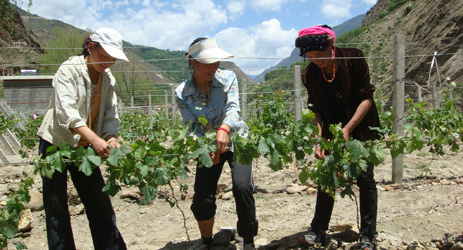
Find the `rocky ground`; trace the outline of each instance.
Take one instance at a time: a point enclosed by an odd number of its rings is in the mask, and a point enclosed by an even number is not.
[[[391,160],[388,156],[386,162],[375,169],[379,198],[378,221],[378,249],[463,249],[463,153],[450,153],[445,156],[431,160],[432,156],[426,152],[405,156],[404,180],[401,185],[391,184]],[[260,228],[255,240],[259,249],[306,249],[297,240],[298,236],[306,232],[313,216],[315,204],[315,189],[313,185],[299,183],[297,177],[301,170],[293,165],[275,173],[267,166],[265,158],[254,162],[254,180],[256,188],[255,197]],[[129,249],[199,249],[199,230],[189,207],[191,203],[193,176],[181,182],[190,186],[188,193],[181,194],[177,191],[179,183],[174,186],[180,209],[171,207],[162,199],[157,199],[147,206],[138,205],[139,195],[135,188],[125,188],[111,199],[116,212],[118,226],[126,242]],[[356,201],[337,196],[328,234],[331,240],[325,249],[356,249],[356,240],[358,236]],[[23,230],[15,239],[11,240],[9,249],[16,249],[12,244],[19,241],[24,243],[31,249],[47,249],[46,234],[43,206],[41,202],[41,178],[34,175],[35,183],[31,192],[33,199],[31,203],[29,216],[24,216]],[[216,238],[230,239],[230,245],[217,249],[242,249],[239,239],[232,233],[236,225],[235,205],[231,192],[231,180],[229,167],[225,167],[220,182],[220,191],[217,202],[218,208],[214,230],[219,233]],[[70,207],[75,240],[78,249],[93,249],[92,243],[84,208],[70,184]],[[18,185],[22,171],[32,173],[32,166],[28,165],[5,166],[0,165],[0,200],[6,200],[6,195]],[[171,193],[170,188],[164,187],[160,192]],[[190,170],[196,171],[193,165]]]

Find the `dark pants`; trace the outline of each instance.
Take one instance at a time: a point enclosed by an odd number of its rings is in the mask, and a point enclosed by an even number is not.
[[[51,179],[42,176],[43,184],[43,196],[46,219],[47,237],[49,249],[58,249],[69,250],[76,249],[73,237],[67,199],[67,171],[69,171],[72,180],[82,202],[84,204],[95,249],[105,249],[109,250],[126,249],[125,243],[116,225],[115,213],[112,206],[109,196],[101,191],[105,184],[99,168],[95,168],[90,176],[87,176],[74,165],[68,165],[67,170],[62,173],[56,170]],[[39,146],[39,152],[43,158],[46,156],[46,150],[51,144],[41,138]]]
[[[361,231],[362,236],[368,237],[371,239],[375,237],[376,233],[377,207],[377,193],[376,184],[374,179],[373,164],[368,163],[367,171],[362,173],[356,181],[360,191],[360,203]],[[314,231],[327,231],[334,204],[334,199],[319,188],[317,194],[317,199],[316,203],[315,214],[311,224],[311,229]]]
[[[221,162],[209,168],[197,166],[194,187],[195,192],[191,209],[197,221],[202,221],[212,219],[216,213],[216,198],[217,186],[225,161],[229,163],[232,173],[233,193],[236,204],[236,210],[238,217],[237,228],[238,234],[242,237],[253,237],[257,235],[258,227],[258,222],[256,219],[255,201],[253,195],[254,189],[252,177],[252,168],[251,164],[247,165],[243,165],[238,162],[233,161],[233,152],[227,152],[220,155]]]

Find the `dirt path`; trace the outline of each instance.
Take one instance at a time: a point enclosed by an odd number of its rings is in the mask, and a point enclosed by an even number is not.
[[[381,249],[404,249],[412,243],[437,247],[431,240],[439,240],[447,233],[454,235],[463,235],[463,153],[457,154],[452,153],[430,162],[431,155],[422,153],[405,156],[404,183],[399,186],[390,184],[391,174],[391,164],[390,159],[375,169],[376,180],[378,184],[379,205],[378,214],[378,243]],[[309,185],[301,185],[296,178],[301,170],[291,165],[276,173],[266,166],[266,159],[260,159],[253,167],[256,190],[255,195],[259,225],[259,233],[255,240],[262,249],[304,249],[297,240],[298,236],[307,230],[313,215],[315,204],[315,189]],[[137,200],[127,197],[138,195],[135,188],[124,188],[117,196],[112,198],[113,205],[116,211],[118,226],[126,242],[129,249],[188,249],[187,236],[181,212],[177,208],[172,208],[162,199],[158,199],[146,206],[137,205]],[[218,232],[222,228],[234,228],[236,224],[234,199],[222,199],[231,188],[230,169],[225,167],[220,182],[222,191],[217,202],[218,206],[214,231]],[[343,229],[350,228],[354,231],[358,233],[355,201],[337,196],[330,225]],[[47,249],[44,210],[32,212],[33,220],[32,229],[9,242],[23,241],[30,249]],[[71,205],[72,222],[77,249],[93,249],[92,242],[83,205]],[[198,249],[199,232],[193,216],[189,208],[191,201],[193,180],[192,176],[181,182],[191,186],[185,200],[180,200],[181,194],[176,192],[179,204],[186,217],[186,225],[191,242],[190,249]],[[21,172],[32,172],[32,166],[2,166],[0,170],[0,191],[4,194],[20,181]],[[41,178],[35,175],[34,190],[41,191]],[[288,184],[304,190],[293,194],[288,193]],[[233,241],[228,249],[241,249],[241,245]],[[356,242],[346,242],[342,249],[350,249]],[[160,192],[171,192],[167,187],[163,187]],[[330,235],[335,236],[340,231],[329,231]],[[418,177],[428,174],[428,179]],[[11,245],[10,249],[16,249]]]

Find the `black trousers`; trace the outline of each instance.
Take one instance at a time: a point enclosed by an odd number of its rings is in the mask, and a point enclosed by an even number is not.
[[[229,151],[220,155],[221,162],[209,168],[197,165],[194,188],[195,192],[191,209],[197,221],[209,220],[215,216],[216,212],[216,198],[217,186],[225,161],[229,163],[232,173],[233,193],[236,205],[236,210],[238,217],[237,228],[238,234],[242,237],[253,237],[257,235],[258,227],[258,223],[256,216],[255,201],[253,195],[254,189],[252,177],[252,168],[251,164],[247,165],[243,165],[238,162],[233,161],[233,153]]]
[[[374,164],[368,163],[367,171],[362,173],[357,180],[357,184],[360,192],[360,200],[361,234],[371,239],[375,237],[376,233],[377,207],[377,193],[376,184],[374,178]],[[314,231],[326,231],[328,228],[334,204],[334,199],[319,188],[317,194],[315,214],[311,224],[311,229]]]
[[[87,176],[75,166],[71,165],[62,173],[56,170],[51,179],[46,177],[42,177],[43,183],[43,196],[46,219],[47,237],[49,249],[71,250],[76,249],[73,237],[67,199],[67,172],[69,171],[72,180],[82,202],[84,204],[95,249],[102,249],[111,250],[126,249],[125,243],[116,225],[116,217],[109,196],[101,190],[105,184],[101,172],[99,168],[95,168],[90,176]],[[44,159],[46,156],[46,150],[52,144],[40,138],[39,152]]]

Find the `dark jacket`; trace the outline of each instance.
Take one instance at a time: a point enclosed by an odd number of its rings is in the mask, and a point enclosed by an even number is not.
[[[343,114],[350,120],[354,114],[359,104],[366,99],[371,99],[373,102],[368,112],[351,134],[355,138],[363,141],[370,140],[379,139],[379,132],[368,127],[380,127],[378,112],[376,105],[373,99],[373,93],[375,88],[370,82],[369,70],[368,65],[361,50],[350,48],[336,48],[335,54],[336,56],[335,63],[339,66],[336,72],[335,82],[339,83],[339,89],[336,95],[341,105]],[[327,84],[333,84],[325,81],[320,68],[311,62],[306,68],[302,74],[302,81],[308,92],[308,108],[320,114],[322,122],[322,136],[325,138],[331,138],[332,136],[329,130],[329,125],[333,123],[334,118],[329,109],[329,103],[336,100],[327,100],[325,90]]]

